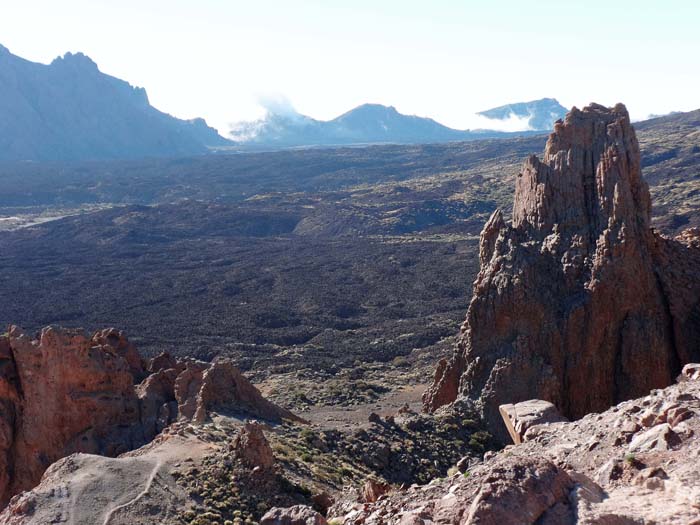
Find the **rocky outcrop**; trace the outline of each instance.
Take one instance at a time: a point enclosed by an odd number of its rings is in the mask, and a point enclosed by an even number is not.
[[[574,108],[549,137],[542,160],[530,156],[517,176],[512,221],[507,224],[500,210],[494,213],[481,232],[479,272],[457,350],[451,360],[438,366],[433,384],[424,397],[424,406],[430,412],[460,396],[474,401],[495,435],[505,442],[508,436],[501,424],[498,406],[536,398],[552,402],[567,418],[579,418],[590,412],[601,411],[613,404],[671,384],[684,363],[700,358],[700,251],[691,232],[674,240],[657,235],[650,227],[650,195],[641,174],[638,142],[623,104],[610,109],[595,104],[580,110]]]
[[[229,361],[220,361],[212,364],[192,360],[179,363],[163,355],[145,364],[123,334],[113,329],[99,331],[89,338],[81,331],[47,327],[36,340],[17,327],[11,327],[8,333],[0,338],[0,503],[5,503],[12,495],[35,486],[46,469],[57,460],[76,452],[114,457],[149,442],[166,427],[178,419],[199,423],[204,422],[212,411],[220,411],[273,421],[297,418],[288,411],[267,401]]]
[[[241,373],[230,361],[220,360],[207,367],[202,376],[202,383],[196,395],[196,409],[193,419],[198,422],[203,422],[210,411],[225,412],[232,411],[249,413],[266,420],[278,421],[282,419],[302,421],[292,413],[266,400],[260,393]]]
[[[390,491],[390,485],[381,481],[375,479],[369,478],[364,483],[362,486],[361,493],[362,500],[367,503],[372,503],[377,501],[382,496]]]
[[[531,426],[523,443],[510,446],[461,472],[422,486],[415,485],[403,490],[394,491],[372,504],[337,505],[330,510],[329,521],[352,525],[459,523],[467,525],[486,524],[511,525],[635,524],[650,523],[659,524],[696,523],[700,512],[700,477],[696,459],[700,454],[700,381],[684,376],[678,384],[653,392],[645,397],[624,402],[600,414],[590,414],[575,422],[561,422]]]
[[[275,461],[272,449],[263,432],[262,425],[256,422],[247,422],[234,439],[233,446],[235,457],[250,468],[259,468],[263,470],[268,470],[272,468]]]
[[[103,342],[99,333],[92,340],[77,331],[48,328],[43,330],[39,339],[34,339],[13,326],[5,342],[9,357],[3,380],[5,384],[3,402],[12,406],[11,414],[3,414],[7,431],[3,441],[3,470],[8,476],[8,483],[0,488],[3,502],[11,495],[36,485],[46,468],[56,460],[73,452],[82,452],[113,456],[141,445],[145,442],[139,424],[139,401],[134,390],[131,363],[112,346]]]
[[[213,446],[191,435],[185,436],[169,433],[147,445],[116,458],[80,453],[72,454],[55,462],[47,469],[38,485],[31,490],[14,496],[0,514],[0,522],[4,525],[88,524],[141,525],[182,523],[181,516],[192,504],[188,491],[177,483],[178,466],[185,457],[189,464],[200,466],[203,459]]]

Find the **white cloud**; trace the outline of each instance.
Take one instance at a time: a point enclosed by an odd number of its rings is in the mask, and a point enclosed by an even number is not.
[[[268,114],[290,117],[298,116],[298,113],[289,99],[284,95],[280,93],[267,93],[257,95],[257,104],[263,108],[266,112]]]
[[[484,129],[498,131],[511,132],[528,131],[533,129],[529,123],[531,115],[520,117],[511,112],[508,117],[503,119],[494,119],[488,118],[482,115],[474,114],[467,122],[468,129]]]

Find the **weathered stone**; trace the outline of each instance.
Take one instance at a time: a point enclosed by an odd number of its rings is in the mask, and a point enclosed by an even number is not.
[[[146,378],[136,389],[141,413],[141,420],[146,438],[150,440],[178,417],[177,402],[174,395],[174,383],[182,369],[169,368],[167,369],[160,369]]]
[[[321,513],[325,515],[335,502],[335,499],[331,495],[324,491],[317,493],[312,495],[312,500],[315,509],[319,510]]]
[[[271,509],[264,515],[260,521],[260,525],[327,525],[326,519],[321,514],[309,507],[304,505],[297,505],[287,508],[282,508],[276,507]]]
[[[272,468],[274,464],[274,457],[273,452],[266,438],[262,429],[262,425],[256,422],[247,422],[233,441],[233,446],[236,457],[242,461],[251,468],[259,467],[265,470]]]
[[[163,352],[148,362],[147,370],[151,373],[154,373],[171,368],[175,368],[178,364],[177,360],[167,352]]]
[[[455,466],[460,473],[464,473],[468,471],[470,467],[478,462],[478,460],[471,456],[465,456],[458,461]]]
[[[680,439],[667,423],[658,425],[636,435],[629,444],[629,448],[630,452],[645,452],[653,450],[661,450],[659,451],[669,450],[675,445],[679,443]]]
[[[126,361],[133,376],[136,382],[140,382],[146,375],[144,368],[144,363],[139,354],[136,348],[127,338],[125,333],[115,328],[107,328],[94,333],[91,339],[92,343],[103,348],[110,348],[118,355]]]
[[[370,503],[375,502],[382,496],[388,492],[392,488],[388,484],[375,479],[369,478],[363,483],[361,494],[363,502]]]
[[[196,396],[196,409],[192,419],[197,422],[203,422],[210,411],[215,410],[233,412],[240,414],[245,414],[271,421],[280,421],[284,419],[304,421],[289,411],[272,403],[264,398],[260,393],[242,374],[233,364],[230,360],[217,360],[203,371],[201,385]]]
[[[684,379],[691,380],[696,380],[700,379],[700,363],[689,363],[684,366],[682,370],[682,374],[681,374]]]
[[[534,523],[541,525],[610,525],[652,523],[663,525],[697,522],[700,505],[700,473],[697,468],[697,460],[700,455],[700,417],[693,409],[700,398],[700,381],[682,381],[641,399],[623,403],[602,413],[589,414],[577,421],[555,423],[535,440],[528,440],[485,455],[483,460],[469,466],[468,475],[455,475],[435,480],[424,486],[415,485],[390,492],[376,502],[350,508],[339,504],[331,509],[329,516],[347,525],[414,524],[442,523],[516,525]],[[627,431],[624,439],[617,442],[622,428],[640,412],[642,406],[657,419],[676,410],[687,409],[690,414],[682,423],[682,431],[673,429],[666,423],[644,430],[636,423],[629,428],[638,440],[631,448],[626,438],[633,435]],[[532,426],[531,431],[548,426]]]
[[[511,438],[515,444],[521,443],[524,439],[526,432],[533,426],[568,421],[558,411],[553,404],[543,400],[529,400],[514,404],[500,405],[499,410]]]
[[[551,463],[541,460],[521,460],[506,461],[502,466],[494,467],[490,477],[494,481],[483,483],[469,508],[465,523],[470,524],[488,524],[499,525],[520,523],[525,524],[536,523],[550,508],[557,512],[556,505],[567,501],[568,495],[574,484],[566,473]]]
[[[134,388],[132,370],[137,369],[136,360],[129,358],[130,350],[128,345],[122,346],[118,339],[107,344],[105,340],[113,337],[114,331],[98,333],[91,341],[80,331],[49,327],[42,330],[39,339],[33,339],[17,327],[10,327],[9,344],[16,371],[13,382],[14,392],[3,398],[16,404],[13,433],[5,439],[12,447],[4,453],[10,456],[9,483],[0,488],[3,502],[12,494],[35,487],[48,465],[74,451],[105,455],[115,455],[142,445],[145,441],[140,423],[138,401]]]

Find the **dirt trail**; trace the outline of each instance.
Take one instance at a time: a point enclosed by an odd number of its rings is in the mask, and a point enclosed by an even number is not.
[[[61,460],[48,471],[41,483],[33,492],[34,504],[37,511],[21,524],[25,525],[64,522],[74,525],[144,525],[152,522],[150,516],[158,515],[164,524],[175,518],[189,500],[188,495],[175,481],[171,473],[182,462],[196,464],[216,446],[193,437],[174,436],[118,458],[110,458],[86,454],[75,454]]]
[[[128,501],[109,510],[106,515],[104,520],[103,525],[109,525],[114,514],[133,505],[147,495],[151,489],[154,480],[163,466],[163,460],[159,459],[155,464],[148,478],[142,491]]]

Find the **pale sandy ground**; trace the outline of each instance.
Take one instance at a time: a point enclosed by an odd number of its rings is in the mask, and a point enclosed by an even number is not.
[[[189,497],[170,474],[178,465],[187,463],[196,464],[216,446],[203,442],[193,435],[185,437],[173,436],[118,458],[109,458],[86,454],[74,454],[52,465],[37,488],[24,498],[35,498],[33,505],[37,510],[32,516],[13,517],[11,513],[12,505],[0,516],[0,522],[8,524],[41,525],[52,523],[63,523],[79,525],[141,525],[157,523],[170,523],[176,514],[183,509],[183,502],[189,501]]]
[[[0,211],[0,232],[5,231],[11,231],[39,225],[64,218],[81,214],[88,213],[105,209],[112,207],[112,205],[106,204],[92,205],[75,208],[55,208],[40,209],[37,211],[24,213],[10,214],[5,214]]]

